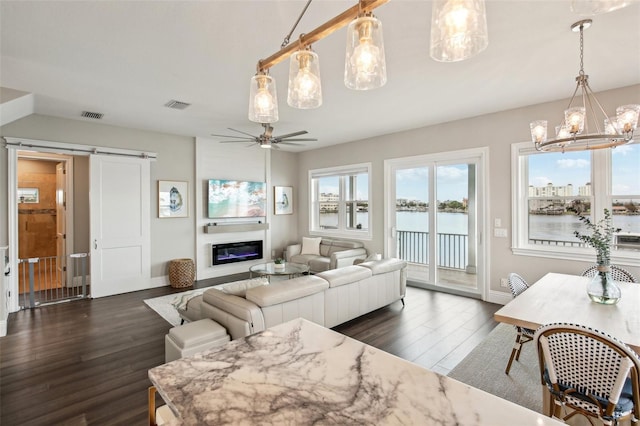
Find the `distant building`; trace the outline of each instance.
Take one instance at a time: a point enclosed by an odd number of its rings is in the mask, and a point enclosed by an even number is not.
[[[543,197],[566,196],[574,196],[572,183],[565,186],[555,186],[554,187],[552,183],[548,183],[546,186],[538,187],[531,185],[529,187],[529,197]]]
[[[339,198],[339,194],[325,193],[321,193],[319,196],[319,201],[321,204],[320,211],[337,211],[338,209]]]
[[[585,185],[578,188],[578,194],[581,196],[590,196],[592,195],[591,186],[590,182]]]

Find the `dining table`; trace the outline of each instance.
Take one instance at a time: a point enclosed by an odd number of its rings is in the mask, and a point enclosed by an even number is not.
[[[243,338],[232,341],[222,346],[149,369],[148,375],[159,394],[176,416],[178,424],[191,425],[235,424],[250,425],[374,424],[379,425],[511,425],[520,424],[544,426],[562,424],[556,420],[410,362],[306,320],[298,318]]]
[[[569,323],[586,326],[608,334],[626,344],[640,355],[640,284],[615,281],[623,295],[617,304],[609,305],[592,302],[587,293],[587,286],[592,278],[588,277],[550,272],[534,283],[525,291],[494,313],[494,320],[534,330],[543,325],[553,323]]]

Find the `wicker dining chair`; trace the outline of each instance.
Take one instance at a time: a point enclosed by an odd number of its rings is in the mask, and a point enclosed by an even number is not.
[[[610,265],[610,269],[613,281],[636,283],[639,282],[632,273],[618,266],[614,265]],[[598,274],[597,265],[594,265],[585,270],[581,275],[587,277],[593,277]]]
[[[518,326],[515,326],[517,333],[516,338],[505,372],[508,375],[514,359],[519,361],[522,345],[532,340],[534,335],[534,330],[529,329]],[[520,294],[529,288],[529,286],[525,279],[516,273],[511,273],[508,278],[508,282],[513,298],[515,298]]]
[[[606,334],[584,326],[564,323],[545,325],[537,329],[534,338],[538,353],[541,382],[549,391],[549,416],[560,418],[565,421],[578,414],[587,417],[590,424],[592,418],[598,418],[606,425],[617,424],[618,420],[629,419],[634,422],[640,420],[640,359],[636,353],[625,344]]]

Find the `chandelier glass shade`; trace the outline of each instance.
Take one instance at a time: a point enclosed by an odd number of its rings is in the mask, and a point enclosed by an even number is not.
[[[361,90],[368,90],[381,87],[387,82],[386,65],[381,22],[372,15],[358,17],[349,24],[347,31],[347,40],[344,79],[345,86],[350,89]]]
[[[430,49],[430,55],[434,60],[442,62],[454,62],[463,60],[474,56],[486,49],[488,45],[488,37],[485,4],[484,0],[434,0],[432,8],[432,15]]]
[[[590,16],[606,13],[622,8],[630,4],[630,0],[572,0],[571,5],[571,11],[579,15]]]
[[[265,73],[258,73],[251,78],[250,88],[248,117],[250,121],[261,123],[272,123],[278,121],[278,104],[275,79]]]
[[[316,108],[322,105],[322,94],[318,55],[309,48],[293,53],[290,59],[289,76],[288,93],[287,102],[289,106],[301,109],[309,109]]]
[[[640,110],[640,105],[634,104],[621,106],[616,109],[616,116],[609,117],[589,86],[588,77],[583,70],[583,31],[591,25],[592,21],[588,19],[572,24],[571,29],[576,32],[580,31],[580,69],[579,74],[576,78],[576,88],[564,113],[564,117],[560,124],[555,127],[555,138],[548,138],[547,120],[537,120],[530,123],[531,137],[537,151],[577,151],[610,148],[629,143],[633,140],[634,132],[637,127]],[[596,130],[590,133],[589,126]]]

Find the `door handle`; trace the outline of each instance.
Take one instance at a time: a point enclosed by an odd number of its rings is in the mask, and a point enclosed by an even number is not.
[[[94,249],[98,250],[97,249],[97,239],[94,239]]]

